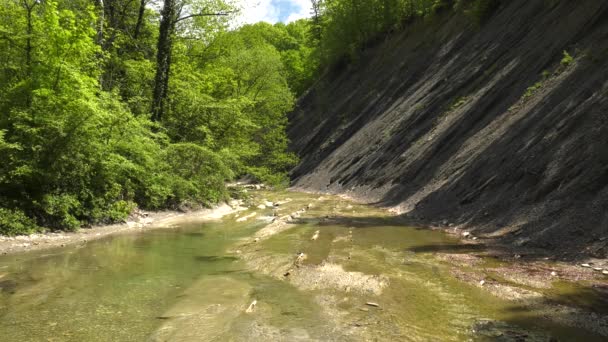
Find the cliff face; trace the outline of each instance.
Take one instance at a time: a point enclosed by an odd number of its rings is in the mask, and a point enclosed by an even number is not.
[[[480,29],[460,14],[444,15],[433,22],[417,24],[366,51],[358,64],[330,74],[300,100],[297,109],[291,114],[289,131],[293,150],[303,158],[292,174],[293,186],[310,190],[344,193],[368,201],[391,207],[426,224],[449,222],[473,229],[475,235],[496,237],[502,242],[520,246],[533,246],[560,251],[582,252],[601,257],[608,255],[608,1],[587,0],[573,1],[515,0],[506,2]],[[575,58],[572,62],[562,61],[565,50]]]

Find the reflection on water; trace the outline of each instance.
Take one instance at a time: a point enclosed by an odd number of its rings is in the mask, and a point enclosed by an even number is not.
[[[131,341],[144,340],[159,324],[156,318],[163,313],[188,286],[205,275],[229,272],[240,268],[235,257],[221,255],[225,247],[246,231],[233,230],[230,235],[221,232],[222,224],[211,223],[188,225],[179,230],[158,230],[139,235],[121,236],[91,243],[81,248],[77,247],[66,249],[55,255],[42,256],[49,253],[12,256],[0,259],[0,265],[9,265],[3,271],[10,275],[0,285],[0,336],[9,336],[9,341],[68,340],[77,341],[96,340]],[[211,232],[208,237],[198,233],[207,231]]]
[[[447,267],[432,256],[434,252],[448,250],[454,253],[476,252],[459,245],[441,233],[402,227],[378,210],[361,206],[346,206],[344,201],[335,198],[321,202],[291,229],[259,243],[257,248],[269,254],[289,258],[304,250],[309,256],[305,264],[312,267],[329,261],[339,263],[345,270],[386,277],[391,281],[380,297],[341,289],[303,290],[291,285],[288,279],[277,279],[253,271],[237,255],[227,253],[262,226],[263,222],[235,223],[234,217],[215,223],[188,223],[175,230],[162,229],[134,235],[114,237],[70,248],[0,258],[0,341],[287,341],[432,340],[453,341],[468,340],[491,341],[547,340],[551,335],[568,339],[576,337],[599,340],[598,336],[567,327],[558,327],[535,321],[534,313],[518,311],[514,304],[496,299],[478,288],[462,284],[451,276]],[[271,199],[289,196],[294,199],[284,210],[299,209],[317,196],[300,194],[265,194]],[[258,301],[253,314],[244,311],[254,298]],[[381,303],[380,309],[364,305],[371,300]],[[317,230],[322,231],[317,241],[311,241],[310,237]]]

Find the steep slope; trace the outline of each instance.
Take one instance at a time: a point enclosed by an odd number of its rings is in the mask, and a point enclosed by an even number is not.
[[[480,29],[463,15],[447,14],[431,23],[419,23],[364,52],[357,65],[335,70],[299,101],[298,108],[291,114],[289,133],[293,148],[303,160],[292,172],[293,186],[310,190],[349,194],[360,199],[391,207],[426,224],[451,222],[475,230],[475,234],[496,238],[510,245],[540,247],[561,252],[580,252],[601,257],[608,256],[608,2],[592,0],[572,1],[515,0],[506,2]],[[575,58],[572,62],[563,59],[565,49]]]

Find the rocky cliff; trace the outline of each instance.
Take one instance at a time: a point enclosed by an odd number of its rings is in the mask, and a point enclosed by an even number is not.
[[[399,213],[427,225],[450,223],[471,230],[475,235],[515,246],[536,247],[573,255],[580,252],[608,258],[608,1],[588,0],[574,1],[508,0],[480,27],[463,14],[451,13],[411,25],[401,33],[394,33],[364,52],[358,62],[329,72],[300,101],[291,116],[289,132],[293,150],[301,156],[301,163],[292,172],[293,186],[310,190],[347,194],[365,201],[395,208]]]

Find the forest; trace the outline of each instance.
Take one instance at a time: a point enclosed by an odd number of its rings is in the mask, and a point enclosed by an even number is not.
[[[235,27],[234,20],[242,10],[236,2],[218,0],[54,0],[0,0],[0,233],[10,235],[36,232],[43,229],[74,230],[86,225],[121,222],[137,207],[153,210],[214,204],[229,197],[225,183],[243,176],[277,186],[288,185],[288,172],[297,162],[297,156],[290,152],[286,135],[287,113],[293,109],[297,98],[314,85],[318,77],[338,64],[355,63],[361,50],[378,37],[402,28],[415,21],[432,21],[433,15],[448,10],[466,11],[479,24],[499,5],[499,0],[311,0],[311,18],[289,23],[270,24],[263,22]]]

